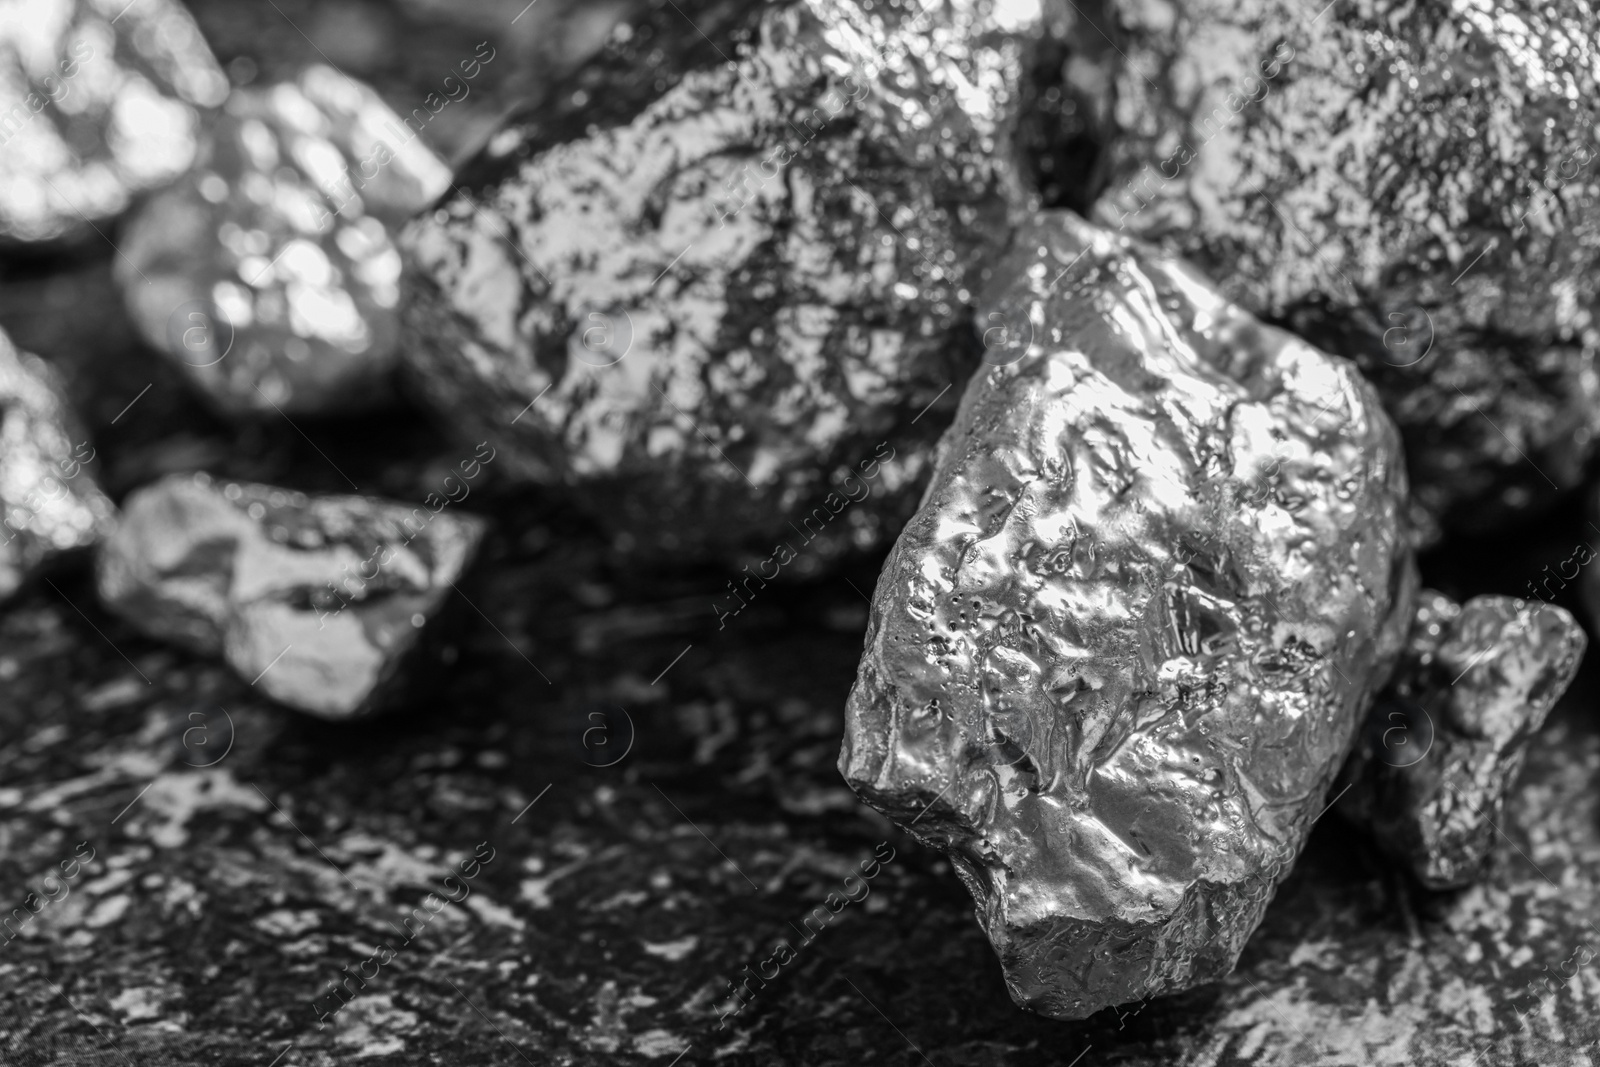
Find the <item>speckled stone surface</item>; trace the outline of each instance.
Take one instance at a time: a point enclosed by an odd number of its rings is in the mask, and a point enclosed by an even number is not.
[[[832,766],[865,621],[866,568],[774,598],[718,633],[706,604],[717,578],[697,573],[642,575],[597,552],[581,526],[549,522],[502,500],[503,527],[521,531],[490,545],[493,578],[463,587],[484,617],[460,629],[443,690],[379,726],[326,725],[268,707],[222,669],[159,648],[95,609],[87,581],[61,586],[101,632],[48,589],[0,619],[0,885],[7,914],[30,892],[59,894],[59,868],[87,840],[96,858],[12,940],[0,940],[0,1050],[19,1067],[116,1064],[167,1065],[327,1064],[546,1063],[572,1065],[679,1064],[1185,1065],[1448,1067],[1589,1064],[1596,1051],[1600,977],[1585,961],[1600,947],[1591,919],[1600,900],[1600,753],[1594,672],[1584,675],[1536,742],[1506,810],[1487,882],[1458,896],[1428,896],[1408,887],[1339,821],[1323,819],[1232,976],[1207,989],[1066,1024],[1026,1016],[1013,1008],[964,888],[937,855],[906,841],[848,795]],[[863,901],[846,906],[722,1030],[717,1026],[730,981],[760,964],[885,841],[895,850]],[[445,906],[405,947],[396,929],[482,841],[495,850],[462,903]],[[388,940],[400,950],[320,1032],[311,1002]],[[331,457],[364,482],[353,442]]]

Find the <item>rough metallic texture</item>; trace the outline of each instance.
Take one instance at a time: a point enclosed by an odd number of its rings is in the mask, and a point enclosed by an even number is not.
[[[95,451],[70,410],[54,371],[36,356],[18,351],[4,333],[0,333],[0,600],[12,595],[36,568],[62,553],[91,547],[110,531],[115,509],[94,481]]]
[[[614,35],[610,48],[554,103],[507,127],[461,175],[466,191],[406,231],[408,318],[420,337],[406,352],[426,398],[467,434],[508,436],[507,469],[533,481],[578,483],[595,509],[650,546],[681,551],[732,545],[763,549],[809,514],[885,441],[901,455],[870,507],[853,507],[835,530],[869,544],[910,514],[932,442],[978,358],[969,304],[1010,233],[1010,212],[1026,196],[1012,157],[1025,56],[1056,26],[1036,5],[942,0],[915,12],[902,5],[806,0],[773,6],[658,3]]]
[[[1528,743],[1575,676],[1588,640],[1572,616],[1560,607],[1499,596],[1478,596],[1460,606],[1442,594],[1424,590],[1402,660],[1390,687],[1378,697],[1356,754],[1344,774],[1353,787],[1341,803],[1341,812],[1370,829],[1380,846],[1430,889],[1457,888],[1480,878],[1496,840],[1502,806],[1520,769]]]
[[[203,653],[221,654],[240,676],[280,703],[326,718],[345,719],[376,710],[395,692],[400,665],[473,557],[484,531],[483,520],[429,506],[416,508],[354,495],[317,497],[261,485],[216,482],[205,474],[172,475],[128,497],[121,527],[102,547],[97,566],[101,601],[144,632]]]
[[[372,87],[402,116],[422,107],[427,118],[421,136],[446,161],[460,161],[472,156],[518,104],[535,104],[603,45],[609,30],[635,0],[472,0],[185,0],[210,45],[238,85],[288,80],[309,63],[326,63]]]
[[[195,160],[201,110],[219,106],[227,93],[227,82],[186,10],[174,0],[45,0],[0,4],[0,243],[29,244],[63,238],[93,240],[141,194],[178,178]]]
[[[148,342],[173,357],[208,397],[229,411],[331,412],[367,407],[387,397],[399,342],[399,260],[389,229],[439,196],[450,183],[447,169],[372,90],[324,66],[316,66],[289,83],[234,92],[212,132],[206,160],[140,210],[131,224],[116,269],[131,315]]]
[[[87,839],[100,851],[86,875],[11,941],[1,938],[0,998],[9,1008],[0,1045],[17,1067],[279,1063],[402,1067],[523,1064],[507,1036],[539,1067],[927,1067],[884,1017],[940,1067],[1570,1067],[1600,1039],[1599,945],[1590,924],[1600,908],[1600,722],[1590,697],[1569,690],[1537,741],[1498,825],[1504,832],[1489,879],[1464,893],[1426,894],[1407,884],[1334,813],[1324,816],[1238,966],[1225,980],[1073,1024],[1018,1012],[942,855],[885,832],[881,817],[853,801],[832,766],[862,640],[810,611],[706,637],[620,626],[581,652],[571,639],[597,587],[612,595],[611,618],[648,619],[664,591],[697,579],[661,568],[613,568],[602,544],[558,535],[536,558],[497,555],[492,578],[461,588],[551,680],[469,609],[454,635],[460,654],[435,693],[420,694],[380,729],[325,729],[269,704],[245,680],[140,641],[118,620],[94,620],[155,684],[146,685],[95,628],[49,587],[36,588],[0,615],[1,834],[10,842],[12,908]],[[320,1030],[308,1001],[360,967],[477,842],[489,840],[499,855],[472,884],[471,898],[449,907]],[[849,905],[720,1030],[717,995],[753,974],[832,892],[862,896],[861,864],[887,838],[897,853],[863,900]],[[620,705],[642,728],[631,757],[607,771],[591,765],[626,740]],[[836,611],[858,596],[842,581],[816,587]],[[696,645],[654,688],[649,684],[688,642]],[[315,478],[324,461],[308,453],[296,478]],[[608,746],[588,732],[609,716]]]
[[[1407,488],[1396,433],[1355,368],[1241,312],[1187,266],[1062,213],[1047,213],[1027,229],[984,309],[1020,336],[1014,361],[978,375],[943,441],[929,493],[886,564],[874,601],[863,664],[849,703],[840,769],[855,792],[926,841],[948,850],[971,892],[1017,1003],[1065,1019],[1226,975],[1300,848],[1405,633],[1414,579],[1401,511]]]
[[[1173,4],[1117,0],[1118,36],[1129,58],[1117,81],[1117,116],[1124,131],[1111,164],[1112,183],[1093,216],[1192,259],[1249,311],[1288,324],[1313,343],[1356,360],[1375,385],[1403,434],[1414,492],[1450,528],[1487,528],[1579,484],[1600,427],[1599,333],[1594,318],[1600,279],[1600,181],[1595,131],[1600,122],[1600,12],[1581,2],[1417,5],[1392,0],[1327,6],[1278,0],[1186,0]]]

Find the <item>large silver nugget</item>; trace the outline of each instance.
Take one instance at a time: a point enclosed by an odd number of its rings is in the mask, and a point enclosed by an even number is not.
[[[69,407],[55,371],[36,356],[18,351],[4,333],[0,333],[0,600],[13,594],[38,567],[61,553],[89,548],[110,532],[116,510],[97,485],[93,474],[95,451]]]
[[[651,5],[578,80],[584,86],[506,128],[462,174],[459,192],[402,236],[408,262],[405,313],[417,336],[405,354],[426,398],[460,432],[504,440],[507,469],[528,480],[582,484],[585,503],[646,547],[673,553],[771,548],[817,507],[850,491],[856,467],[893,448],[902,459],[884,469],[871,505],[849,508],[833,530],[860,546],[884,539],[913,511],[932,443],[978,357],[969,329],[970,304],[1005,246],[1023,183],[1010,151],[1019,133],[1049,144],[1051,135],[1026,125],[1020,83],[1031,48],[1053,31],[1039,4],[943,0],[918,9],[835,0],[801,0],[775,5]]]
[[[1441,594],[1424,590],[1400,666],[1390,687],[1378,697],[1358,752],[1345,773],[1354,786],[1340,804],[1340,812],[1369,827],[1380,846],[1430,889],[1457,888],[1480,876],[1492,850],[1505,797],[1520,770],[1528,744],[1577,672],[1588,639],[1570,613],[1559,607],[1501,596],[1478,596],[1460,606]]]
[[[1187,266],[1059,212],[1027,228],[985,308],[995,363],[969,385],[920,511],[898,540],[877,587],[864,657],[849,703],[840,769],[856,793],[929,843],[948,850],[971,892],[1018,1004],[1061,1019],[1205,982],[1228,972],[1305,839],[1375,690],[1399,654],[1415,580],[1400,512],[1407,488],[1396,432],[1353,367],[1239,311]]]
[[[1415,496],[1450,528],[1493,527],[1580,484],[1600,434],[1600,144],[1600,10],[1583,0],[1416,5],[1398,0],[1329,5],[1297,0],[1185,0],[1160,4],[1113,0],[1127,65],[1117,78],[1117,113],[1125,132],[1108,161],[1112,183],[1092,217],[1190,258],[1250,312],[1286,322],[1314,344],[1359,362],[1402,432]]]
[[[478,517],[445,511],[449,502],[417,507],[360,496],[319,496],[261,485],[217,482],[205,474],[171,475],[128,496],[119,530],[100,548],[97,588],[104,603],[145,633],[207,654],[220,654],[244,678],[281,703],[328,719],[346,719],[377,710],[393,693],[402,661],[474,556],[486,526]]]

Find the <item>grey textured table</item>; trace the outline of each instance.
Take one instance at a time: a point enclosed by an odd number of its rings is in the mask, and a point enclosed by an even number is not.
[[[843,789],[833,765],[866,609],[849,584],[871,581],[870,568],[784,594],[718,633],[708,603],[712,578],[617,573],[600,552],[534,523],[511,523],[475,577],[437,688],[395,716],[334,728],[264,705],[242,681],[138,639],[95,608],[86,580],[58,577],[0,618],[0,876],[8,911],[86,840],[95,858],[0,951],[0,1050],[15,1064],[650,1063],[819,1064],[1588,1064],[1597,1038],[1595,953],[1600,851],[1594,783],[1600,752],[1587,673],[1541,737],[1506,817],[1491,881],[1457,896],[1428,897],[1405,887],[1333,816],[1323,821],[1233,976],[1213,988],[1068,1025],[1017,1012],[949,865],[893,831]],[[860,903],[847,905],[722,1029],[716,1008],[743,967],[756,968],[884,840],[896,851]],[[485,841],[493,851],[460,903],[416,912],[457,861]],[[324,1029],[313,1005],[348,968],[372,976]],[[394,958],[360,968],[386,940]]]

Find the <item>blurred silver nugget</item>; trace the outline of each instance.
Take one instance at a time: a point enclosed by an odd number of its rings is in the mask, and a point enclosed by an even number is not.
[[[448,188],[450,173],[418,137],[415,120],[401,120],[372,89],[325,66],[312,66],[291,82],[235,91],[209,130],[201,162],[180,181],[152,198],[132,218],[115,272],[131,317],[149,344],[169,355],[213,403],[228,411],[342,412],[369,407],[391,396],[399,344],[400,259],[390,231]]]
[[[99,594],[105,605],[144,633],[207,654],[220,654],[242,678],[281,703],[329,719],[347,719],[380,709],[402,683],[401,664],[473,558],[486,526],[481,518],[449,511],[445,499],[415,507],[361,496],[315,496],[270,486],[219,482],[204,474],[172,475],[129,495],[119,529],[101,548],[97,564]]]
[[[1369,829],[1381,847],[1430,889],[1457,888],[1480,876],[1493,847],[1504,800],[1521,767],[1528,743],[1577,672],[1588,639],[1570,613],[1559,607],[1501,596],[1478,596],[1460,606],[1442,594],[1424,590],[1402,660],[1390,687],[1379,696],[1346,776],[1353,786],[1340,805],[1341,812]]]
[[[184,173],[197,156],[201,111],[219,106],[228,92],[227,81],[189,13],[174,0],[28,0],[0,5],[0,244],[27,244],[55,240],[106,240],[107,224],[130,207],[138,195],[163,186]]]
[[[925,841],[947,850],[969,888],[1018,1004],[1061,1019],[1199,984],[1228,973],[1304,842],[1372,699],[1403,645],[1416,580],[1402,518],[1407,482],[1396,432],[1354,367],[1244,313],[1185,264],[1060,212],[1024,227],[979,316],[991,328],[991,363],[968,387],[920,510],[898,540],[876,589],[863,662],[849,704],[839,768],[854,791]]]
[[[5,334],[0,331],[0,600],[14,593],[37,568],[59,554],[91,547],[111,531],[116,510],[94,480],[95,451],[70,409],[54,370],[36,356],[18,351]]]

